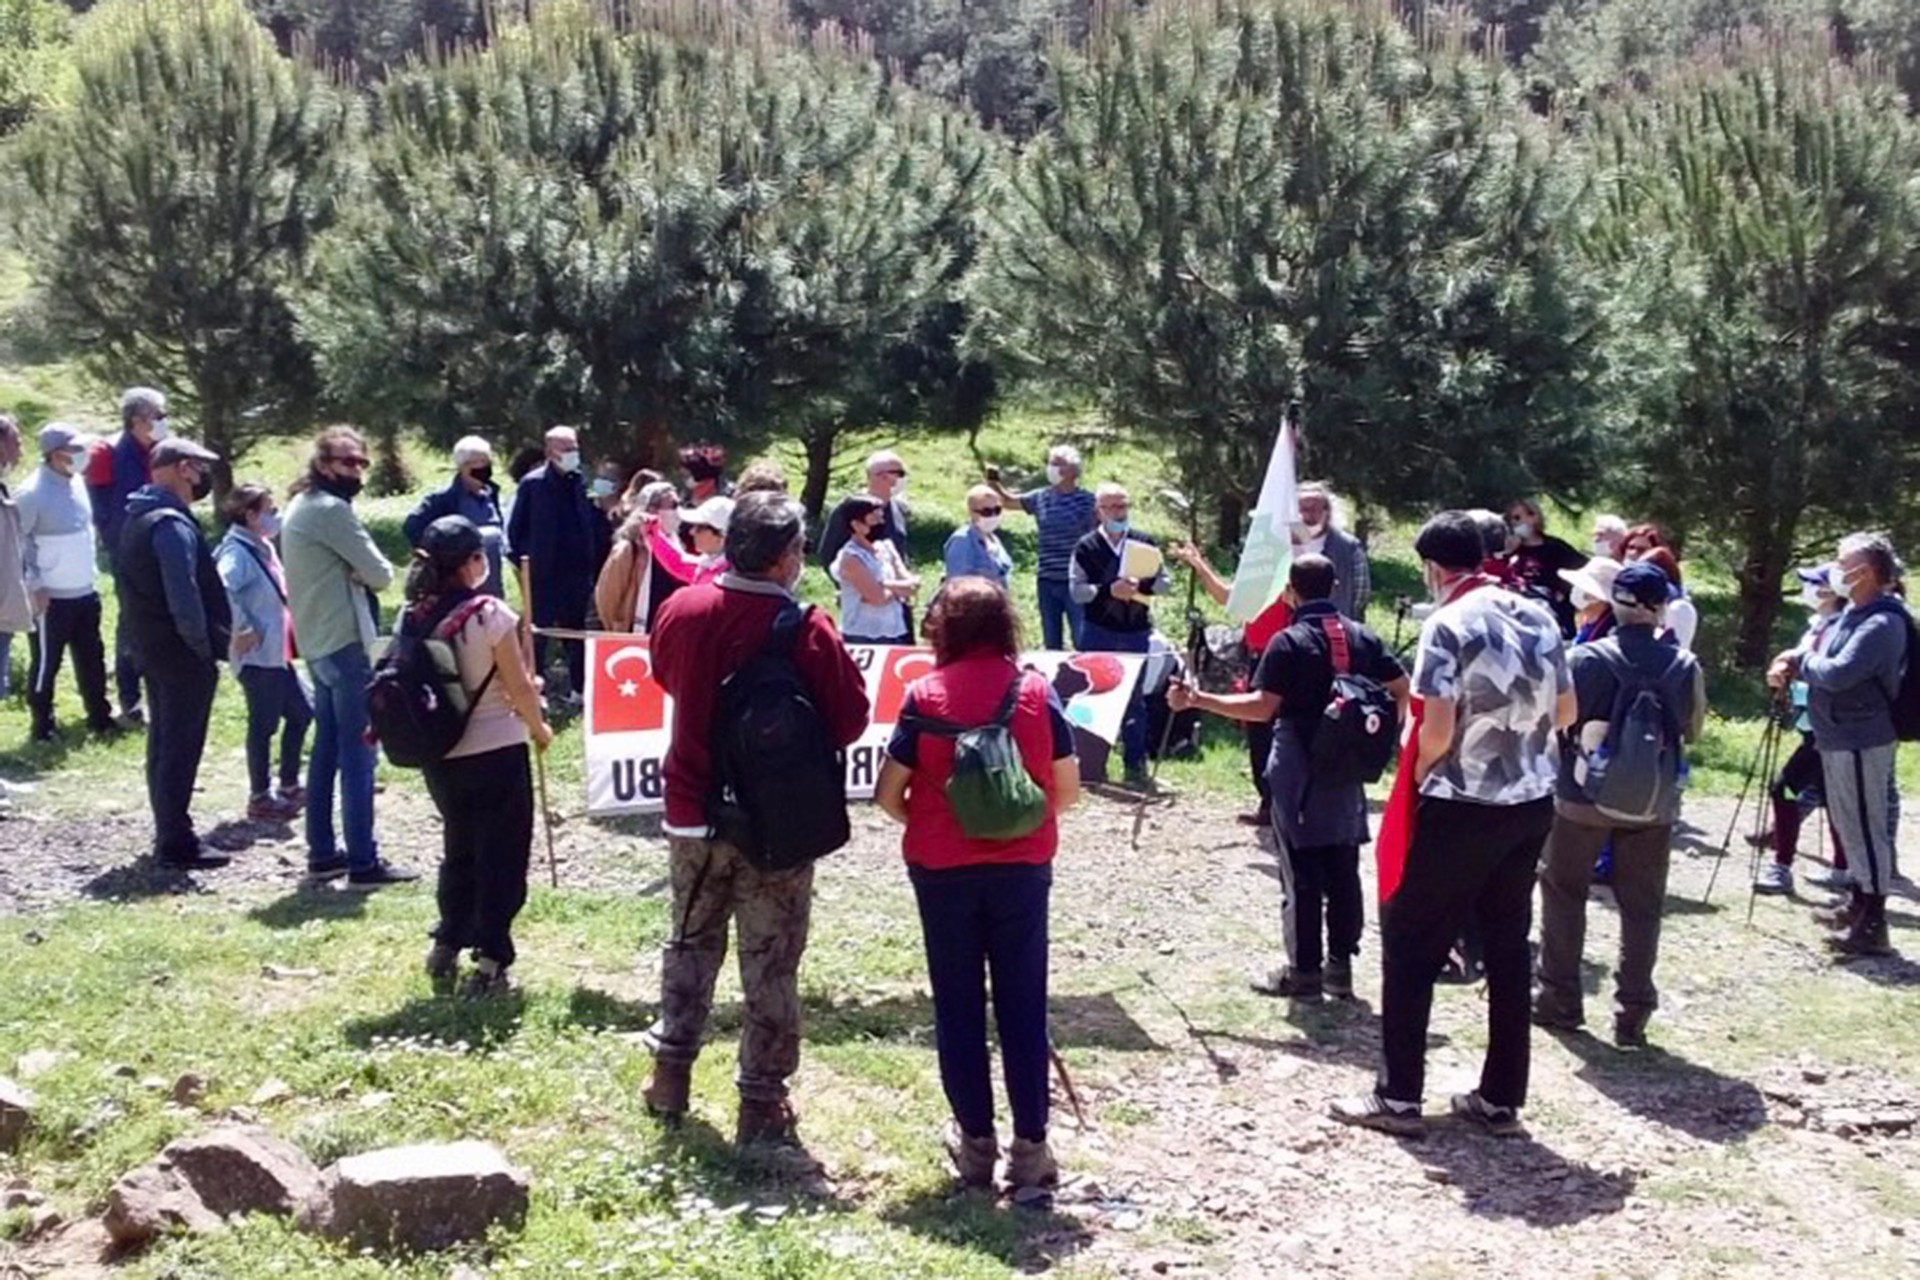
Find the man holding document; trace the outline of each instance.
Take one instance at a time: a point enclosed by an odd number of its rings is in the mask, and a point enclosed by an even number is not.
[[[1147,653],[1153,625],[1149,601],[1164,590],[1163,556],[1150,537],[1130,528],[1130,498],[1125,488],[1107,483],[1096,491],[1098,526],[1075,545],[1068,582],[1073,600],[1084,606],[1086,619],[1079,646],[1082,652]],[[1121,729],[1126,787],[1139,789],[1148,785],[1148,722],[1144,698],[1137,681]]]

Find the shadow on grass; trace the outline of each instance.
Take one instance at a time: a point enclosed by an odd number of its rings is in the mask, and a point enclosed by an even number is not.
[[[1846,972],[1880,986],[1903,987],[1920,986],[1920,963],[1902,954],[1896,953],[1890,956],[1857,958],[1839,962]]]
[[[934,1012],[931,996],[923,991],[871,1000],[838,1000],[816,991],[803,995],[805,1040],[833,1044],[873,1040],[932,1043],[934,1028]],[[1052,995],[1048,1003],[1051,1034],[1056,1048],[1108,1049],[1126,1052],[1149,1052],[1164,1048],[1130,1016],[1112,993],[1089,995]],[[715,1012],[715,1023],[737,1028],[741,1018],[740,1008],[732,1006]]]
[[[1700,1140],[1721,1144],[1735,1142],[1758,1130],[1766,1121],[1765,1103],[1758,1089],[1749,1081],[1730,1077],[1657,1046],[1643,1051],[1626,1053],[1584,1032],[1552,1032],[1554,1037],[1584,1062],[1574,1075],[1622,1108],[1643,1119],[1678,1130]]]
[[[220,875],[219,870],[196,872],[163,864],[149,855],[142,855],[131,862],[102,872],[82,886],[81,893],[88,898],[109,901],[122,901],[145,898],[216,892],[216,888],[201,877]]]
[[[621,1032],[643,1031],[651,1026],[653,1019],[646,1006],[594,988],[575,985],[568,998],[566,1021],[577,1026]]]
[[[344,891],[326,886],[305,883],[271,902],[249,911],[246,917],[253,922],[275,930],[294,929],[312,921],[354,919],[365,915],[368,894]]]
[[[882,1221],[929,1240],[981,1254],[1017,1271],[1030,1274],[1048,1270],[1090,1245],[1093,1235],[1076,1219],[1049,1211],[1005,1204],[983,1192],[934,1187],[908,1197],[888,1208],[880,1216]]]
[[[375,1040],[433,1039],[443,1042],[463,1041],[482,1053],[501,1048],[519,1033],[525,998],[517,989],[504,996],[478,1000],[437,997],[413,998],[391,1013],[347,1020],[341,1028],[342,1039],[359,1048],[369,1048]]]
[[[1519,1220],[1536,1229],[1560,1228],[1620,1212],[1638,1183],[1632,1172],[1602,1172],[1584,1163],[1565,1158],[1530,1135],[1498,1138],[1487,1135],[1470,1123],[1449,1118],[1430,1122],[1429,1136],[1424,1141],[1409,1141],[1406,1148],[1442,1181],[1456,1189],[1467,1212],[1481,1218]]]

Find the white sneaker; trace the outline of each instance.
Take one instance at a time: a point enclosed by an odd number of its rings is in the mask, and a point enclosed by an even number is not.
[[[1789,867],[1774,862],[1763,865],[1754,882],[1754,892],[1763,895],[1790,895],[1793,889],[1793,876]]]

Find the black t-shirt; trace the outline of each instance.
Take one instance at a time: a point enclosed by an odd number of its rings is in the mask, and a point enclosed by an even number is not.
[[[1281,695],[1280,719],[1316,723],[1325,713],[1335,673],[1330,641],[1326,631],[1327,620],[1335,620],[1347,633],[1350,671],[1386,685],[1405,676],[1407,672],[1378,635],[1361,624],[1339,616],[1331,601],[1317,601],[1302,605],[1293,624],[1274,637],[1261,658],[1252,680],[1255,690]]]
[[[1550,606],[1565,636],[1573,635],[1575,617],[1571,602],[1571,585],[1560,575],[1562,571],[1575,571],[1585,566],[1588,558],[1563,540],[1547,535],[1539,546],[1520,545],[1509,558],[1509,564],[1515,574],[1530,588],[1532,593]]]

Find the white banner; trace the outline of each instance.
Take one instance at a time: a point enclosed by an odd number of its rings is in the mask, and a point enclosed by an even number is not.
[[[671,740],[672,700],[653,678],[648,641],[642,636],[609,636],[587,640],[588,680],[583,721],[588,812],[609,814],[659,812],[664,806],[663,764]],[[1046,677],[1059,695],[1068,720],[1076,730],[1111,744],[1117,740],[1129,697],[1146,659],[1144,655],[1034,651],[1022,655],[1021,665]],[[847,796],[856,799],[871,799],[887,744],[896,728],[909,683],[933,669],[932,650],[912,647],[849,646],[853,659],[866,675],[871,718],[867,730],[847,751]]]

